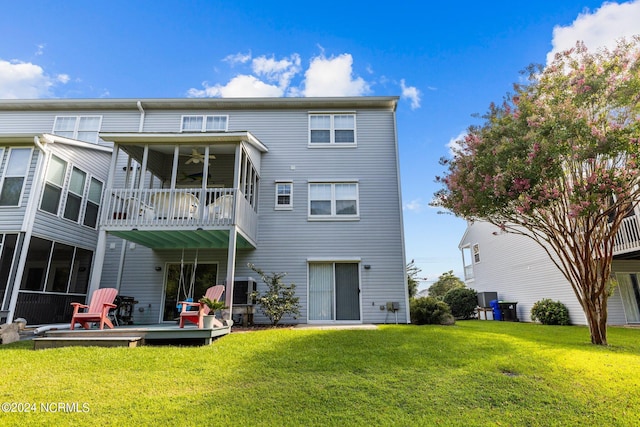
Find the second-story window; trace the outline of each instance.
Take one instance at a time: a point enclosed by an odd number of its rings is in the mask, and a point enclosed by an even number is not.
[[[51,156],[46,175],[46,180],[40,207],[44,211],[57,215],[59,207],[66,171],[67,163],[61,159],[55,156]]]
[[[358,204],[359,206],[358,183],[309,183],[309,218],[358,218],[359,213]]]
[[[348,146],[356,144],[355,125],[355,114],[311,114],[309,117],[309,145],[314,146],[332,145],[339,146]]]
[[[221,115],[216,115],[206,116],[199,115],[195,116],[182,116],[181,131],[184,132],[195,132],[218,131],[226,131],[228,119],[227,116]]]
[[[293,182],[276,182],[276,192],[275,209],[282,210],[291,210],[293,206],[292,196],[293,188]]]
[[[86,173],[74,167],[72,170],[67,195],[64,212],[64,218],[77,222],[79,219],[86,179]]]
[[[0,206],[19,206],[24,186],[30,163],[32,150],[29,148],[13,148],[9,149],[4,171],[1,182],[0,197]],[[3,149],[0,153],[0,167],[2,163]]]
[[[91,178],[88,191],[87,200],[84,219],[83,224],[90,227],[95,228],[97,225],[98,219],[98,215],[102,193],[102,188],[103,186],[101,182],[94,178]]]
[[[101,116],[57,116],[55,119],[53,133],[57,135],[87,142],[97,144],[99,140],[98,134],[101,126]]]

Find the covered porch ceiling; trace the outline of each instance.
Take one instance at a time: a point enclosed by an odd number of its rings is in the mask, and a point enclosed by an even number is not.
[[[108,233],[146,247],[154,249],[220,249],[224,249],[229,247],[229,230],[137,230],[113,230]],[[255,249],[254,245],[240,233],[237,233],[237,242],[236,244],[238,249]]]

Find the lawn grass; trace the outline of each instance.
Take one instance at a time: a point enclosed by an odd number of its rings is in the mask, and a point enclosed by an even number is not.
[[[609,348],[589,345],[589,331],[583,327],[566,327],[504,322],[462,321],[453,326],[384,325],[375,330],[328,330],[280,329],[230,334],[205,347],[67,348],[33,351],[31,342],[20,342],[0,347],[1,402],[35,403],[35,413],[0,413],[0,425],[118,425],[367,426],[478,425],[523,426],[581,425],[640,426],[640,329],[609,328]],[[60,402],[77,405],[78,412],[45,412],[40,405]]]

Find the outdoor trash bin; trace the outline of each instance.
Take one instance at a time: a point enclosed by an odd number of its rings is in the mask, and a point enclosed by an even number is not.
[[[493,319],[498,321],[502,320],[501,310],[499,305],[498,300],[493,300],[489,302],[493,310]]]
[[[517,302],[513,302],[499,301],[498,304],[501,312],[502,320],[507,321],[511,321],[515,322],[519,321],[517,314]]]

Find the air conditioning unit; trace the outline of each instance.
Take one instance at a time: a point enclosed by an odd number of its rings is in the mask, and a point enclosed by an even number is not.
[[[233,297],[233,305],[251,305],[255,304],[255,300],[251,296],[252,293],[256,291],[256,282],[254,278],[248,277],[239,277],[234,280]]]
[[[490,302],[493,300],[498,300],[498,297],[497,292],[478,292],[477,295],[478,306],[481,307],[486,308],[490,308],[491,306]]]

